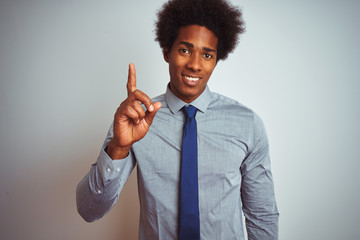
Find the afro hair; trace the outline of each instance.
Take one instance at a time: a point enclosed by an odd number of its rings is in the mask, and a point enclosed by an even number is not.
[[[170,50],[177,37],[179,28],[182,27],[192,25],[198,25],[206,27],[214,33],[218,38],[217,55],[217,61],[226,59],[229,53],[231,53],[235,48],[238,42],[239,35],[245,31],[245,26],[242,16],[242,12],[236,7],[231,5],[225,0],[171,0],[164,4],[157,14],[156,30],[156,38],[155,40],[159,42],[161,48]]]

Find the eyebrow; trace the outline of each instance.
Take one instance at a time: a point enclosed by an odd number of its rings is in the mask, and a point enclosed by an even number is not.
[[[194,48],[194,45],[192,43],[184,41],[182,41],[178,44],[182,44],[190,48]],[[205,47],[202,48],[202,49],[208,52],[216,52],[216,50],[211,48]]]

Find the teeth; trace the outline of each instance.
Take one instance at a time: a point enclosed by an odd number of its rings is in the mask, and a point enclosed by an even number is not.
[[[197,81],[200,79],[198,78],[191,77],[189,76],[185,76],[185,78],[191,81]]]

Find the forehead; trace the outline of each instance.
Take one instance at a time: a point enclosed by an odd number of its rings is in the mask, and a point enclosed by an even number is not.
[[[207,48],[216,49],[217,47],[218,40],[216,36],[212,31],[207,28],[203,26],[195,25],[190,25],[183,27],[179,28],[178,35],[174,43],[174,44],[178,45],[182,42],[187,42],[193,44],[195,48],[196,47],[202,48],[206,47]]]

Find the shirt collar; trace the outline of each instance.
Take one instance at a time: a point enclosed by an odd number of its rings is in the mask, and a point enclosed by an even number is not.
[[[173,114],[175,114],[182,109],[185,105],[189,105],[180,99],[171,92],[169,85],[168,84],[165,95],[165,100],[169,108]],[[204,113],[206,110],[210,102],[211,98],[211,93],[208,87],[207,85],[206,87],[202,94],[192,102],[189,104],[195,107],[200,111]]]

